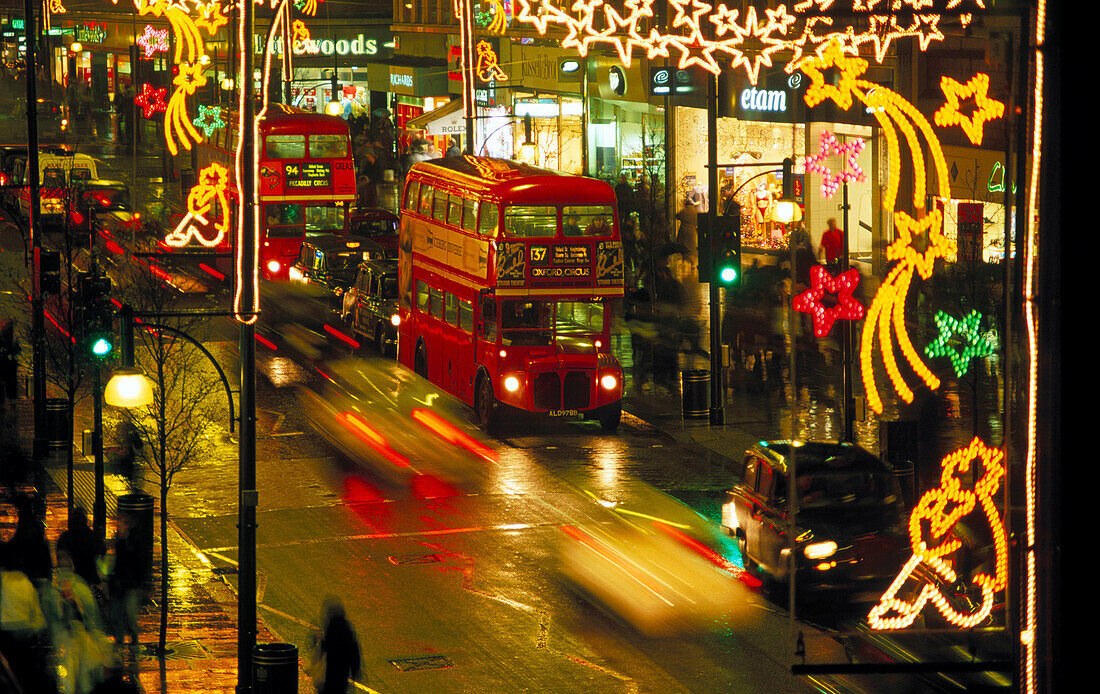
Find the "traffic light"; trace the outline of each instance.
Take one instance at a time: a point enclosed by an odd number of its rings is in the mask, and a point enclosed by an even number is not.
[[[61,262],[59,251],[39,249],[39,285],[41,294],[60,294],[61,280],[60,274]]]
[[[742,271],[741,254],[741,205],[732,201],[727,208],[727,214],[715,216],[715,227],[712,231],[713,263],[713,280],[722,286],[730,288],[740,287]]]
[[[115,339],[113,330],[114,306],[110,300],[111,282],[109,278],[99,275],[85,274],[80,277],[80,315],[78,322],[81,328],[82,344],[91,356],[101,359],[108,357],[113,351]]]

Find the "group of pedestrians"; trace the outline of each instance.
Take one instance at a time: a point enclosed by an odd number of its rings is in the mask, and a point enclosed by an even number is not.
[[[120,650],[127,643],[135,651],[139,637],[137,613],[151,586],[151,548],[143,546],[126,514],[120,514],[117,533],[109,549],[89,525],[85,510],[78,506],[69,514],[68,527],[58,538],[51,553],[43,519],[45,505],[40,496],[22,493],[12,494],[3,503],[15,508],[17,519],[13,535],[0,545],[0,672],[0,690],[44,694],[102,694],[108,692],[137,692],[136,685],[122,676]]]

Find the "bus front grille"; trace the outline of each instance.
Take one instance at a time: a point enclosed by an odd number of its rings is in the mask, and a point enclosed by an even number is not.
[[[561,409],[562,405],[561,388],[561,382],[557,373],[551,372],[536,374],[533,380],[533,409],[543,409],[552,410]]]
[[[592,374],[587,372],[568,372],[564,380],[563,408],[580,410],[587,409],[590,405],[592,385]]]

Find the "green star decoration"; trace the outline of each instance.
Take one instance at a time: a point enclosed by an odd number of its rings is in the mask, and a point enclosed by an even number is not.
[[[929,357],[949,357],[957,377],[962,377],[968,372],[971,359],[990,356],[996,352],[996,344],[986,335],[982,335],[980,328],[982,314],[976,309],[961,320],[957,319],[943,311],[938,311],[934,319],[940,332],[937,338],[924,349]],[[952,342],[957,335],[963,343],[960,352]]]
[[[192,122],[198,128],[202,129],[206,138],[209,139],[217,128],[222,128],[227,125],[226,121],[221,118],[221,107],[216,106],[211,107],[200,105],[198,115]]]

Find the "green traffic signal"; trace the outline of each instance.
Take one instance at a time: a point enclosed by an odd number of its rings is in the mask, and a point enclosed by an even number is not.
[[[731,266],[724,266],[720,272],[720,279],[723,284],[730,284],[735,282],[738,276],[738,270]]]
[[[108,356],[113,350],[113,343],[105,337],[99,336],[92,340],[90,348],[93,355],[102,358]]]

